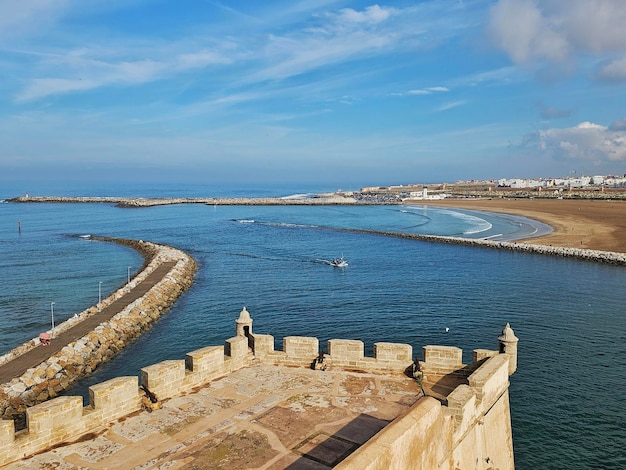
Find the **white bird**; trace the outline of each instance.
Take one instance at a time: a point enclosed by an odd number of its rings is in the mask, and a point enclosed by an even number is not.
[[[446,327],[445,330],[446,333],[449,332],[449,327]]]

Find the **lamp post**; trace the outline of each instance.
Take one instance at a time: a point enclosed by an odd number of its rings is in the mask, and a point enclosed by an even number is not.
[[[99,281],[98,296],[98,306],[100,309],[101,299],[101,291],[102,281]]]
[[[51,303],[51,314],[52,326],[51,335],[54,339],[54,330],[55,326],[54,319],[54,307],[55,303],[53,300]]]
[[[131,267],[129,266],[128,265],[127,274],[127,283],[130,283],[130,271]]]

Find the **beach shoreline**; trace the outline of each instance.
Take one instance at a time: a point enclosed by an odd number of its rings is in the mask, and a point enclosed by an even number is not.
[[[547,224],[553,228],[553,232],[534,237],[514,241],[549,246],[626,253],[626,202],[620,201],[570,200],[524,199],[488,198],[462,199],[452,198],[439,200],[424,200],[404,201],[407,203],[432,206],[501,213],[529,218]]]
[[[552,228],[552,232],[537,224],[539,234],[520,238],[516,236],[510,237],[508,241],[523,242],[548,246],[626,253],[626,201],[616,200],[515,198],[493,197],[399,200],[360,200],[347,193],[328,193],[305,198],[167,198],[94,197],[22,196],[6,200],[15,203],[113,203],[120,207],[134,208],[179,204],[232,205],[362,205],[405,204],[454,208],[458,209],[496,213],[538,221]],[[504,237],[498,241],[507,241]]]

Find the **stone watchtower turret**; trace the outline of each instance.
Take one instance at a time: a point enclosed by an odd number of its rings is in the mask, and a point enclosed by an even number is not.
[[[517,344],[519,340],[515,335],[509,323],[507,323],[498,339],[499,343],[499,352],[502,354],[506,354],[510,356],[509,361],[509,375],[513,374],[516,370],[517,366]]]
[[[240,313],[239,317],[236,321],[236,336],[240,336],[247,337],[252,333],[252,319],[250,315],[245,306]]]

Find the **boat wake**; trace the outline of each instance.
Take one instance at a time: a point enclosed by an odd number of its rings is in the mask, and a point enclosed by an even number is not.
[[[345,267],[349,264],[344,260],[345,265],[339,266],[335,264],[338,259],[332,260],[323,259],[317,258],[313,259],[309,258],[285,257],[266,255],[260,255],[241,252],[235,252],[230,254],[233,256],[236,256],[261,260],[282,263],[309,263],[340,267]]]
[[[315,259],[314,262],[321,264],[342,268],[348,266],[348,262],[344,260],[342,256],[341,258],[337,258],[332,260],[320,259]]]
[[[293,228],[324,228],[316,225],[305,224],[301,224],[281,222],[269,222],[259,221],[252,219],[230,219],[234,222],[237,222],[243,224],[254,224],[268,226],[272,227]]]

